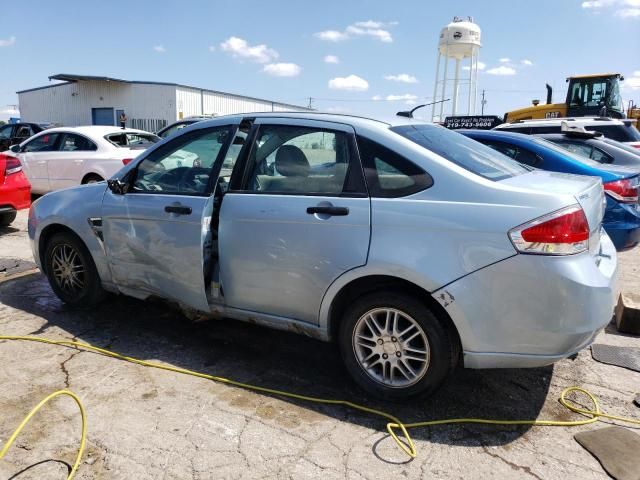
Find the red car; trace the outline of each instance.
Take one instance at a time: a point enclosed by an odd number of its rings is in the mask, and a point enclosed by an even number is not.
[[[31,202],[31,186],[23,171],[22,165],[18,158],[0,153],[0,226],[7,226],[15,219],[18,210],[28,208]]]

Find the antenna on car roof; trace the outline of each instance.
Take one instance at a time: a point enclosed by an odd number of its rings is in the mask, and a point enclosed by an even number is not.
[[[449,99],[443,99],[445,100],[441,100],[434,102],[428,103],[416,106],[416,107],[409,111],[400,111],[395,114],[398,116],[410,118],[413,118],[413,113],[417,110],[423,107],[445,102],[451,100]]]

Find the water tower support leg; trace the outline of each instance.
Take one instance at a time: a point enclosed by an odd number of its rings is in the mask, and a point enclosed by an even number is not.
[[[439,121],[442,122],[443,120],[444,103],[446,91],[446,85],[448,80],[447,76],[448,74],[449,52],[448,43],[445,50],[445,61],[444,74],[442,83],[441,96],[440,110]]]
[[[467,115],[471,115],[475,114],[475,102],[474,98],[475,92],[474,93],[475,85],[473,80],[474,76],[474,71],[477,61],[475,51],[475,47],[472,52],[470,64],[469,69],[469,81],[468,100]],[[471,108],[473,104],[473,109]]]
[[[434,88],[432,101],[436,103],[437,99],[437,90],[439,78],[439,71],[441,56],[439,52],[438,51],[436,70]],[[434,103],[432,107],[431,121],[433,122],[435,118],[435,114],[436,104]]]
[[[460,59],[456,57],[455,62],[455,72],[454,83],[453,94],[452,115],[457,115],[457,110],[459,91],[460,69]]]

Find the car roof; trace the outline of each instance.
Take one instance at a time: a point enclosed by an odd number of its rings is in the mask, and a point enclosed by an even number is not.
[[[423,120],[398,116],[394,116],[374,118],[362,116],[321,112],[307,112],[285,111],[277,112],[252,112],[228,115],[216,117],[198,122],[197,123],[204,126],[212,124],[218,124],[225,121],[238,122],[246,118],[282,118],[325,121],[330,122],[348,124],[355,127],[359,126],[366,127],[387,127],[407,125],[431,123]]]
[[[571,140],[575,141],[575,140],[584,142],[596,140],[596,141],[600,141],[607,137],[601,136],[584,136],[574,135],[562,133],[545,133],[541,134],[537,133],[533,136],[545,139],[562,139]]]
[[[616,119],[604,117],[560,117],[562,118],[546,119],[538,119],[518,120],[514,122],[509,122],[501,124],[495,127],[495,129],[503,129],[516,128],[524,126],[555,126],[560,125],[562,121],[566,121],[571,125],[586,125],[588,126],[605,124],[626,125],[620,119]]]
[[[95,136],[102,137],[109,134],[128,133],[134,133],[149,134],[151,133],[142,130],[127,128],[123,129],[115,126],[100,126],[94,125],[92,126],[66,127],[57,127],[45,130],[47,133],[66,132],[74,133],[74,132],[89,136]]]
[[[533,141],[533,137],[530,135],[522,133],[506,131],[486,130],[466,129],[462,129],[457,131],[462,134],[470,133],[472,137],[473,136],[488,138],[501,139],[511,139],[520,141],[531,142]]]

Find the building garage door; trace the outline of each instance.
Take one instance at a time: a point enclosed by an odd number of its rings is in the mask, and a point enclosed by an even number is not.
[[[114,114],[114,108],[92,108],[92,125],[102,125],[113,126],[115,125]]]

